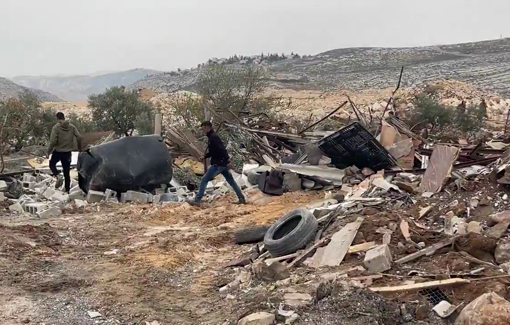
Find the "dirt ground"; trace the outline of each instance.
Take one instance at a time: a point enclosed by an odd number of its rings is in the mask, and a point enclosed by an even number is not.
[[[247,206],[238,206],[231,204],[235,199],[225,197],[206,209],[193,208],[186,204],[157,207],[150,205],[111,205],[91,206],[82,212],[71,211],[60,217],[42,220],[10,217],[0,214],[0,324],[12,325],[21,324],[144,324],[157,321],[161,324],[222,324],[237,320],[243,311],[242,305],[249,304],[249,297],[244,301],[229,300],[219,295],[218,288],[232,280],[225,278],[229,271],[222,266],[247,249],[233,244],[233,231],[247,225],[270,223],[292,209],[321,200],[320,193],[294,193],[279,197],[260,200]],[[103,316],[93,319],[88,315],[88,311],[98,312]]]

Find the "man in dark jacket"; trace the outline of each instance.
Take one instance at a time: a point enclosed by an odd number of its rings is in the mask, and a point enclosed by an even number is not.
[[[75,126],[66,121],[63,112],[56,113],[58,123],[52,128],[50,139],[50,144],[48,149],[48,153],[51,157],[49,164],[51,170],[54,177],[58,178],[56,187],[60,187],[62,184],[61,178],[59,177],[60,171],[57,170],[56,165],[60,160],[65,180],[65,191],[69,193],[71,180],[70,177],[70,168],[73,148],[75,148],[74,139],[76,138],[79,151],[82,151],[82,145],[81,136]]]
[[[212,180],[217,174],[221,173],[225,178],[228,183],[234,190],[239,200],[238,204],[246,204],[245,198],[239,186],[234,179],[230,171],[232,167],[229,156],[221,139],[213,130],[211,122],[206,121],[201,124],[209,140],[207,151],[204,159],[211,158],[211,165],[203,177],[200,186],[199,192],[195,200],[196,201],[189,202],[194,205],[200,205],[201,200],[205,192],[208,182]]]

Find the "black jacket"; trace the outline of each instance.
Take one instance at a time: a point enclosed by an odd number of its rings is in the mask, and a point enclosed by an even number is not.
[[[229,156],[223,143],[220,137],[212,130],[207,133],[207,137],[209,138],[208,148],[207,149],[206,158],[211,158],[211,165],[223,166],[224,167],[228,165],[229,161]]]

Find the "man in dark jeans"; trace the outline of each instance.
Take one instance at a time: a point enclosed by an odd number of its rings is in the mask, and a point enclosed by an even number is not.
[[[232,186],[239,200],[237,204],[246,204],[246,200],[239,186],[234,179],[230,171],[232,166],[229,160],[230,159],[225,147],[220,137],[213,131],[211,122],[206,121],[201,124],[209,140],[207,151],[205,158],[211,158],[211,165],[202,179],[200,186],[199,192],[194,201],[189,202],[193,205],[199,206],[206,189],[208,182],[212,180],[216,175],[220,173],[224,176],[226,181]]]
[[[61,178],[59,177],[60,171],[57,170],[56,165],[60,160],[65,180],[65,191],[69,194],[71,178],[70,177],[70,168],[73,148],[75,148],[74,143],[74,139],[76,138],[79,151],[82,151],[82,145],[81,136],[75,126],[66,121],[63,112],[56,113],[58,123],[52,128],[50,139],[50,144],[48,150],[48,155],[52,155],[49,164],[53,176],[57,178],[57,182],[56,187],[60,187],[62,184]]]

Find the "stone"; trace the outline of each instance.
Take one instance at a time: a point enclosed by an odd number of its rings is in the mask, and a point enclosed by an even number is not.
[[[106,189],[105,193],[103,194],[105,195],[104,200],[107,201],[111,198],[116,197],[117,197],[117,192],[110,189]]]
[[[417,175],[410,173],[400,173],[396,176],[398,176],[405,180],[406,181],[411,183],[418,182],[422,179],[421,178],[419,175]]]
[[[100,202],[105,198],[105,194],[102,192],[91,190],[89,190],[87,194],[87,202],[90,203],[96,203]]]
[[[187,191],[182,187],[178,188],[180,189],[177,189],[176,193],[177,195],[182,197],[187,195]],[[228,192],[228,187],[227,190]]]
[[[238,321],[238,325],[272,325],[274,322],[276,318],[274,314],[266,312],[259,312],[247,316]]]
[[[125,194],[125,201],[127,202],[140,203],[144,204],[149,202],[149,195],[146,193],[139,192],[135,191],[127,191]]]
[[[468,223],[467,230],[468,233],[472,233],[470,232],[481,234],[482,230],[481,223],[476,221],[472,221]]]
[[[505,262],[507,263],[504,263],[500,265],[499,265],[502,270],[507,273],[510,274],[510,262]]]
[[[311,180],[306,179],[302,179],[302,187],[306,189],[311,189],[315,186],[315,182]]]
[[[81,208],[87,206],[88,204],[88,202],[83,200],[77,199],[76,200],[75,198],[74,203],[77,208]]]
[[[503,264],[509,262],[510,262],[510,239],[506,238],[499,240],[496,246],[495,253],[494,252],[495,261],[499,264]]]
[[[263,261],[260,262],[253,265],[253,272],[258,279],[264,281],[271,282],[285,279],[290,277],[290,273],[288,269],[282,264],[278,262],[273,262],[272,264],[268,265]]]
[[[0,191],[7,191],[8,187],[7,183],[5,181],[1,180],[0,181]]]
[[[37,215],[41,218],[46,218],[59,216],[62,214],[62,210],[58,207],[54,206],[40,212],[39,211]]]
[[[341,193],[338,193],[334,195],[333,198],[334,199],[338,201],[338,203],[340,203],[344,202],[345,198],[345,195]]]
[[[22,182],[25,183],[32,183],[30,182],[36,183],[37,181],[36,177],[31,175],[31,174],[26,173],[24,174],[23,175]]]
[[[404,191],[412,194],[416,194],[418,191],[418,185],[416,182],[415,184],[407,182],[398,181],[394,181],[393,184],[395,185],[400,189]]]
[[[42,193],[43,197],[49,200],[51,200],[52,196],[55,194],[56,190],[50,187],[49,187]]]
[[[153,196],[152,199],[152,203],[156,204],[159,203],[160,203],[161,199],[161,195],[159,194],[157,194]]]
[[[361,170],[362,175],[366,177],[370,176],[374,174],[374,171],[371,169],[367,167],[366,167]]]
[[[507,231],[507,230],[510,225],[510,221],[503,221],[488,229],[487,230],[485,234],[488,237],[496,239],[500,239]]]
[[[300,191],[302,188],[302,182],[300,177],[296,173],[286,172],[284,175],[283,185],[285,190],[289,192],[293,192]]]
[[[91,311],[87,311],[88,316],[93,319],[95,318],[102,317],[102,316],[99,312]]]
[[[486,293],[477,298],[464,307],[458,316],[455,321],[455,325],[505,325],[510,324],[510,303],[502,297],[494,292]]]
[[[392,261],[392,257],[390,249],[387,244],[383,244],[372,249],[367,252],[365,256],[364,263],[365,267],[372,273],[380,273],[391,269]]]
[[[0,202],[4,202],[6,199],[6,198],[3,192],[0,192]]]
[[[288,293],[284,295],[284,300],[286,305],[292,307],[300,307],[308,305],[312,303],[313,299],[313,298],[310,294],[306,293]]]
[[[24,213],[24,210],[22,205],[18,202],[16,203],[15,203],[9,206],[9,210],[12,211],[20,213]]]
[[[297,321],[298,321],[300,317],[299,314],[295,313],[293,313],[290,317],[286,318],[285,323],[285,325],[288,325],[293,324]]]

